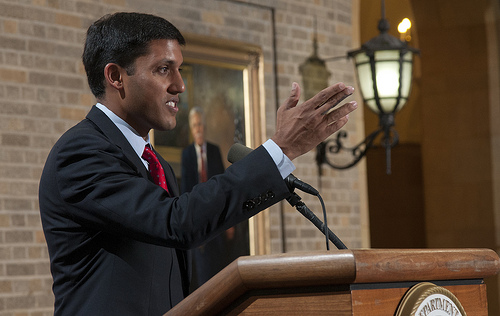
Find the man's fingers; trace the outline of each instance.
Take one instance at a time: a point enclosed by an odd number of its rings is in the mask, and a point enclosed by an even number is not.
[[[326,131],[327,135],[325,138],[325,139],[329,136],[341,129],[348,121],[348,115],[345,116],[333,122],[326,127]]]
[[[344,83],[340,82],[340,83],[335,84],[324,89],[317,94],[312,98],[308,101],[313,104],[315,109],[316,109],[331,101],[336,95],[340,93],[346,89],[346,87]]]
[[[331,96],[325,103],[321,105],[322,109],[322,114],[326,114],[330,112],[341,102],[346,98],[350,96],[354,92],[354,88],[352,87],[347,87],[344,89],[336,94]]]
[[[326,115],[327,121],[327,125],[330,125],[340,120],[341,120],[357,108],[357,102],[355,101],[351,101],[332,111]]]
[[[300,92],[301,94],[300,86],[295,82],[293,82],[292,87],[292,91],[291,89],[290,95],[287,99],[283,105],[286,109],[292,108],[296,106],[300,98]]]

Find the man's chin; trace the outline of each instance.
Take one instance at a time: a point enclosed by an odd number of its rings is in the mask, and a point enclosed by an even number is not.
[[[174,122],[170,122],[167,124],[163,124],[153,129],[160,131],[168,131],[173,130],[176,126],[176,121],[172,121]]]

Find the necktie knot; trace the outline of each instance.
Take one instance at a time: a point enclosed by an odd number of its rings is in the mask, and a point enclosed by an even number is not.
[[[146,160],[149,165],[149,169],[150,173],[153,178],[154,182],[168,192],[168,188],[166,182],[165,174],[163,168],[158,159],[156,155],[149,145],[147,144],[141,157]]]

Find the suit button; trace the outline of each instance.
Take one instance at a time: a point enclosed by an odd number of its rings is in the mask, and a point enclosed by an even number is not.
[[[254,209],[255,207],[255,202],[253,200],[249,200],[245,202],[244,201],[243,208],[243,209],[250,210]]]
[[[253,201],[257,207],[259,205],[262,203],[262,197],[260,196],[255,198],[254,197]]]
[[[273,199],[275,197],[275,193],[271,191],[268,191],[266,194],[267,199]]]

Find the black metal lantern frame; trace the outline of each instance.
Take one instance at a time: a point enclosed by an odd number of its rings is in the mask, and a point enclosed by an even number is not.
[[[348,57],[353,58],[356,68],[356,73],[364,103],[379,116],[379,128],[370,134],[360,143],[353,147],[346,147],[343,142],[347,136],[347,132],[342,130],[338,132],[336,137],[323,142],[317,147],[316,161],[320,169],[323,162],[335,169],[348,169],[357,164],[366,154],[367,150],[374,146],[374,141],[379,135],[383,135],[381,142],[386,151],[386,173],[391,174],[391,150],[399,141],[398,133],[394,128],[394,116],[406,103],[411,90],[413,55],[420,52],[413,48],[409,47],[407,43],[389,34],[389,24],[385,17],[385,4],[382,0],[382,17],[378,25],[380,34],[362,45],[360,49],[354,50],[347,53]],[[343,165],[332,162],[328,156],[340,153],[343,151],[350,152],[353,160]]]

